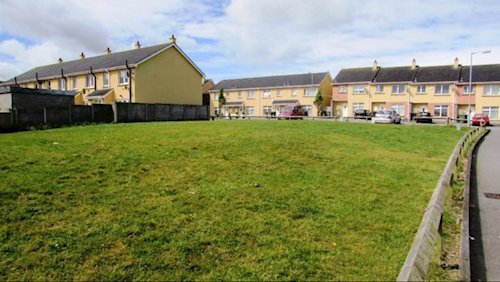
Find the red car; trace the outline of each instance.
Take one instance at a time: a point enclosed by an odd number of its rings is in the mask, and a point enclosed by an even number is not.
[[[293,105],[289,105],[284,108],[283,109],[278,115],[278,119],[284,118],[285,119],[303,119],[303,117],[308,115],[307,111],[304,110],[302,106],[294,104]]]
[[[472,125],[490,125],[490,122],[489,117],[483,114],[475,114],[472,120]]]

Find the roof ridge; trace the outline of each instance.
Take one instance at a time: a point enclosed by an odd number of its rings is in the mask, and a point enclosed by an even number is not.
[[[272,78],[283,77],[298,76],[316,74],[328,74],[328,70],[327,72],[305,73],[297,74],[279,75],[275,75],[256,77],[239,78],[231,79],[226,79],[221,81],[221,82],[226,81],[235,81],[252,80],[257,79]]]

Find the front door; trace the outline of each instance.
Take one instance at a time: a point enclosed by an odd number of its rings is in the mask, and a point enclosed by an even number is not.
[[[348,117],[348,105],[347,103],[343,103],[342,108],[342,117]]]

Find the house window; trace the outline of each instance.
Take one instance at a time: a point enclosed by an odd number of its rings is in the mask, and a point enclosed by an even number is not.
[[[296,89],[292,89],[291,92],[291,96],[296,96]]]
[[[248,106],[250,107],[246,107],[246,115],[252,116],[255,115],[254,108],[253,106]]]
[[[263,94],[263,98],[270,98],[271,97],[270,90],[264,90]]]
[[[364,85],[354,85],[353,88],[353,94],[361,94],[365,93],[365,89]]]
[[[313,87],[309,88],[304,89],[304,96],[308,97],[312,97],[316,96],[317,90],[317,88]]]
[[[497,120],[498,118],[498,113],[499,107],[483,107],[483,114],[488,116],[489,118],[493,120]]]
[[[463,90],[463,94],[465,94],[470,95],[474,93],[474,86],[471,86],[470,89],[468,85],[467,85],[465,86],[464,86]]]
[[[436,85],[435,88],[435,95],[445,95],[449,93],[449,85]]]
[[[226,92],[226,99],[230,99],[230,92]]]
[[[219,93],[214,93],[214,101],[218,101],[219,97]]]
[[[434,116],[437,117],[448,117],[448,106],[446,105],[439,105],[434,107]]]
[[[263,114],[265,115],[269,115],[272,111],[272,106],[263,106]]]
[[[347,85],[339,85],[339,88],[338,93],[347,93]]]
[[[130,79],[129,75],[130,75],[128,71],[122,70],[124,71],[120,71],[120,75],[119,82],[120,85],[124,85],[129,84],[129,79]]]
[[[379,85],[381,84],[377,85],[376,86],[376,93],[384,93],[384,85]]]
[[[277,91],[277,95],[276,93],[277,97],[279,97],[281,96],[281,91],[279,88]]]
[[[215,107],[214,109],[214,113],[217,117],[218,115],[219,117],[220,111],[219,107]]]
[[[307,115],[310,116],[312,115],[312,106],[310,105],[303,105],[302,107],[305,112],[307,112]]]
[[[77,77],[73,77],[72,80],[73,90],[77,90],[78,89],[77,82]]]
[[[250,99],[254,99],[254,91],[248,91],[247,94],[247,98]]]
[[[109,74],[110,73],[107,72],[103,73],[103,87],[109,87]]]
[[[397,113],[401,116],[404,116],[405,112],[404,111],[404,104],[392,104],[391,106],[391,110],[395,111]]]
[[[395,84],[397,85],[392,85],[392,94],[404,94],[405,90],[405,85],[403,84]]]
[[[241,99],[242,97],[242,91],[238,91],[238,98]]]
[[[483,91],[483,95],[488,96],[496,96],[500,95],[500,85],[485,85]]]
[[[87,75],[86,78],[86,88],[94,88],[95,84],[94,77],[93,75]]]
[[[59,82],[59,90],[65,91],[66,89],[66,81],[64,79],[60,79]]]
[[[417,93],[420,94],[426,93],[426,85],[421,85],[417,86]]]
[[[357,111],[355,110],[360,110],[364,109],[364,103],[353,103],[353,112]]]

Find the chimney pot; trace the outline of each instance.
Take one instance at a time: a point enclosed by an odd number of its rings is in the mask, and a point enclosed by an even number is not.
[[[85,59],[85,54],[82,52],[80,55],[80,59]]]
[[[378,63],[377,60],[374,60],[373,64],[373,68],[375,71],[378,67]]]
[[[110,48],[109,47],[105,50],[105,54],[110,54],[111,52]]]
[[[417,67],[415,57],[412,61],[412,64],[411,69],[415,69]]]
[[[135,49],[140,49],[141,47],[141,45],[139,41],[137,41],[135,45]]]
[[[454,68],[458,68],[460,66],[458,58],[456,57],[454,61]]]
[[[176,39],[174,35],[172,34],[171,38],[169,40],[170,43],[176,43]]]
[[[59,64],[63,63],[63,62],[62,58],[59,58],[58,61]]]

